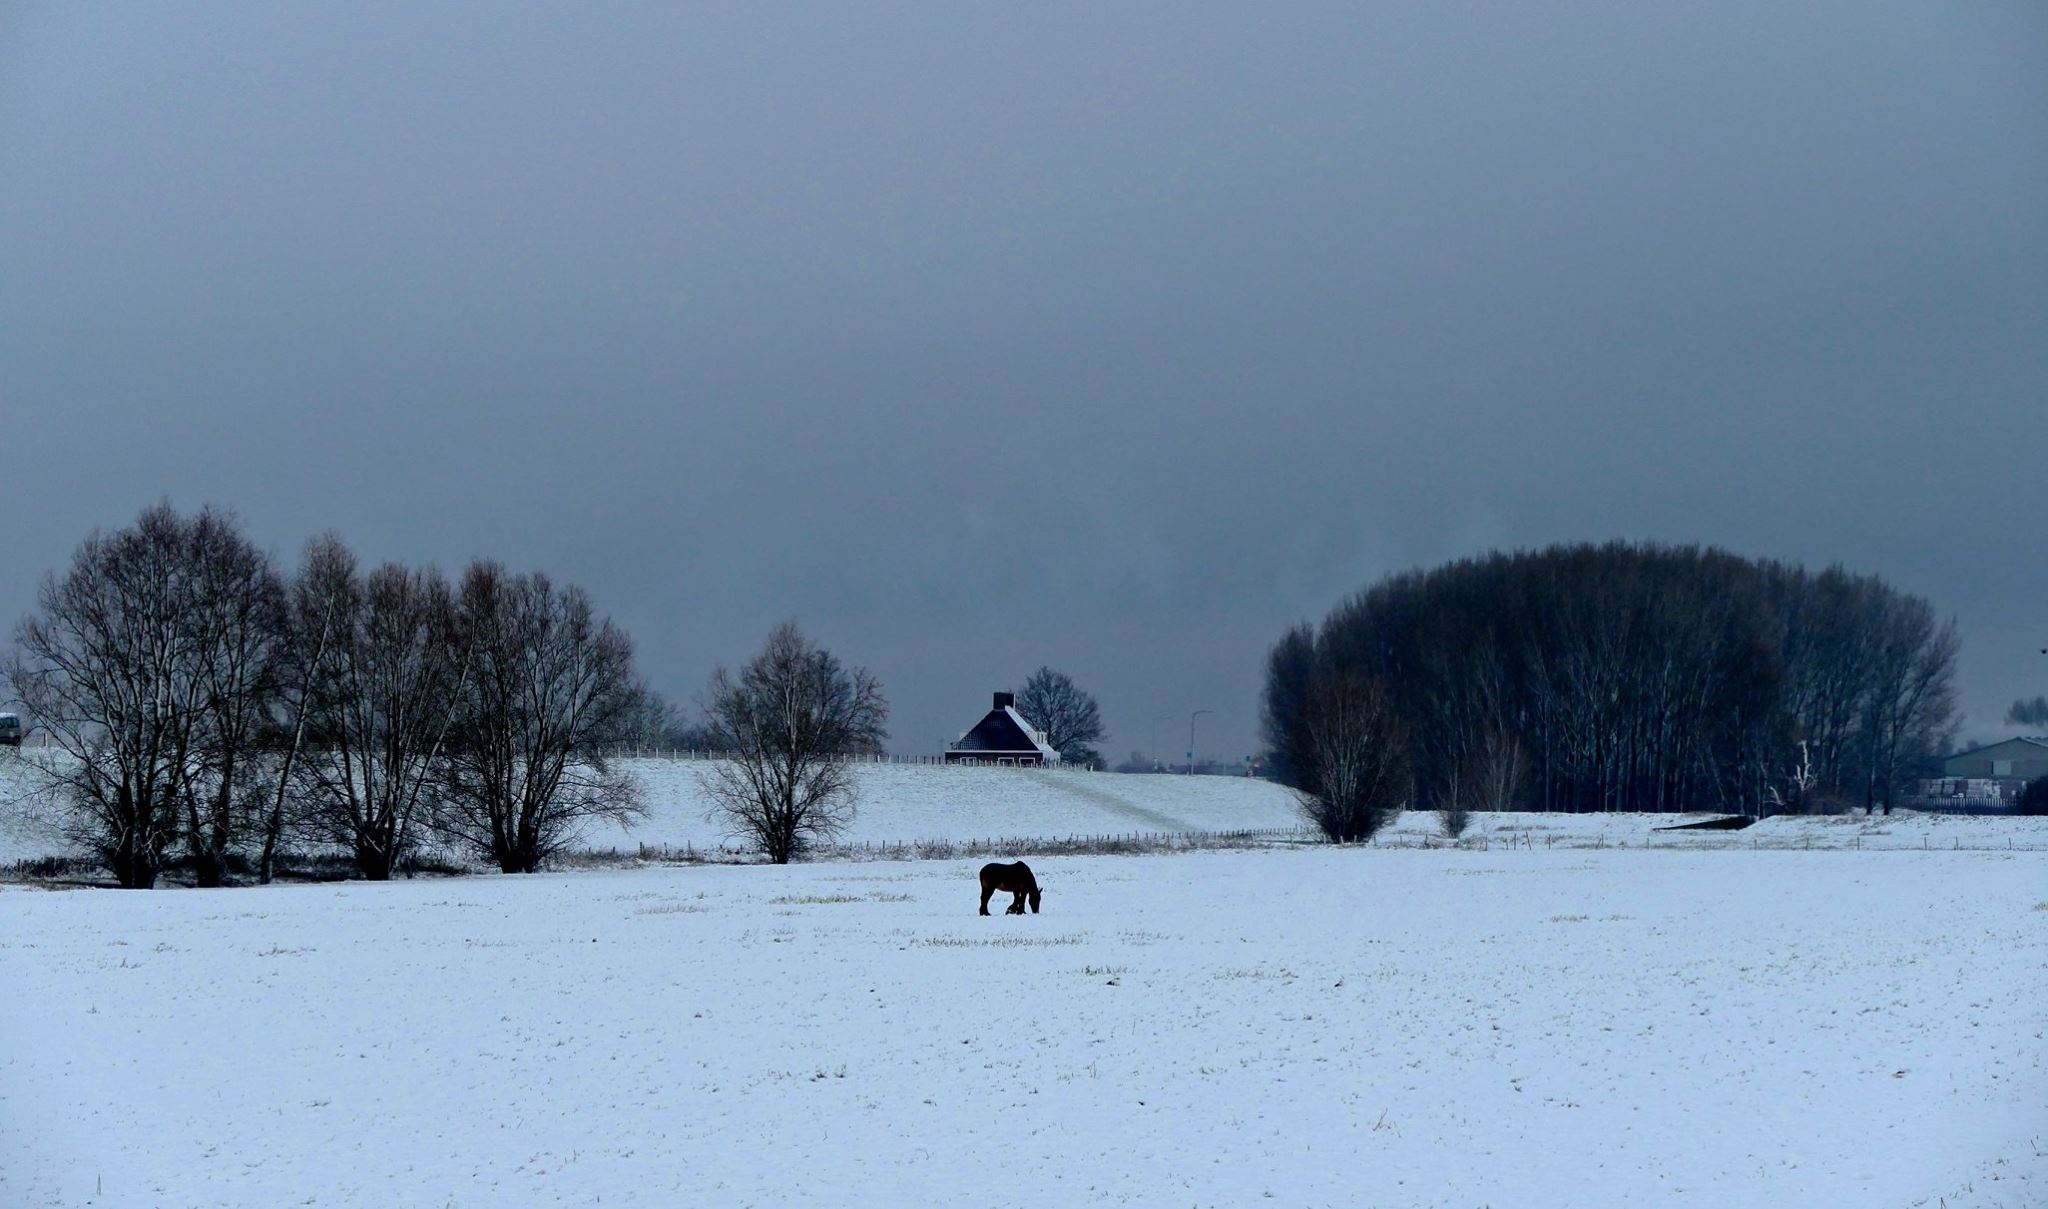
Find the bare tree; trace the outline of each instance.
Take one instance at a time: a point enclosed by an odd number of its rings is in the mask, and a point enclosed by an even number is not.
[[[1956,714],[1953,679],[1959,644],[1955,622],[1940,623],[1929,604],[1914,597],[1892,597],[1886,602],[1878,634],[1868,706],[1866,812],[1880,799],[1888,815],[1901,782],[1918,763],[1932,756],[1950,737]]]
[[[704,706],[717,747],[732,754],[700,774],[700,783],[716,804],[713,813],[730,831],[778,864],[789,863],[815,843],[835,835],[852,821],[857,797],[847,757],[879,750],[886,734],[887,705],[877,679],[864,668],[846,669],[834,655],[810,643],[792,621],[773,629],[761,651],[734,675],[721,666],[711,678]]]
[[[586,593],[573,586],[558,590],[544,574],[510,576],[495,562],[476,562],[466,570],[461,588],[459,614],[472,665],[463,718],[449,746],[448,795],[438,823],[443,836],[495,863],[504,872],[533,872],[595,820],[629,823],[645,813],[637,780],[608,763],[607,752],[621,742],[642,706],[643,687],[633,672],[631,639],[608,619],[596,619]]]
[[[452,590],[439,572],[386,565],[359,579],[345,550],[320,550],[318,575],[302,587],[300,608],[310,628],[314,617],[331,619],[332,634],[305,687],[307,727],[313,741],[295,778],[305,794],[308,823],[324,838],[347,846],[364,878],[386,881],[417,842],[416,825],[428,818],[446,781],[444,746],[465,702],[470,657],[459,636]]]
[[[1453,764],[1439,793],[1438,812],[1443,833],[1455,839],[1469,827],[1472,814],[1481,811],[1513,811],[1527,770],[1527,759],[1519,740],[1505,728],[1491,726],[1480,733]]]
[[[1310,763],[1306,717],[1317,662],[1315,629],[1305,622],[1290,629],[1268,653],[1266,679],[1261,698],[1261,736],[1267,749],[1267,764],[1272,776],[1282,784],[1299,787]]]
[[[263,695],[270,690],[277,585],[265,559],[248,545],[232,518],[207,508],[188,520],[165,504],[145,510],[131,529],[88,537],[63,575],[46,578],[38,595],[39,610],[21,623],[7,677],[65,758],[38,765],[63,810],[68,837],[103,860],[124,888],[152,887],[176,840],[188,841],[200,881],[217,885],[229,853],[240,840]]]
[[[1806,768],[1813,789],[1855,784],[1857,751],[1865,738],[1860,728],[1866,716],[1881,618],[1891,594],[1881,581],[1833,567],[1811,577],[1802,569],[1779,572],[1778,584],[1784,695],[1789,724],[1787,750],[1779,755],[1778,764]]]
[[[1105,733],[1096,701],[1092,695],[1082,690],[1066,674],[1043,666],[1031,675],[1015,695],[1015,707],[1021,715],[1046,734],[1048,744],[1059,752],[1063,763],[1088,767],[1101,761],[1101,755],[1094,745],[1103,741]]]
[[[655,749],[709,751],[712,745],[708,727],[700,721],[693,719],[684,707],[668,700],[659,691],[645,693],[641,706],[634,712],[623,733],[622,742],[630,749]]]
[[[1496,728],[1488,731],[1475,754],[1480,809],[1492,812],[1515,811],[1528,769],[1528,757],[1520,741],[1513,733],[1503,728]]]
[[[196,739],[179,781],[182,830],[198,886],[220,886],[232,860],[256,826],[277,774],[270,731],[281,688],[286,608],[284,587],[269,558],[245,540],[231,519],[207,509],[194,518],[186,533],[187,586],[180,619],[204,705]]]
[[[277,775],[258,824],[260,843],[257,866],[259,882],[268,885],[273,879],[279,847],[289,832],[303,820],[300,799],[294,795],[296,764],[306,742],[308,718],[327,666],[328,654],[347,620],[346,612],[353,597],[355,560],[339,538],[330,533],[308,541],[300,570],[289,587],[281,650],[276,730],[281,751]]]
[[[1399,815],[1413,789],[1407,753],[1407,738],[1383,686],[1350,670],[1335,670],[1315,678],[1302,711],[1307,748],[1297,790],[1306,817],[1334,843],[1366,840]]]
[[[1767,778],[1766,791],[1766,804],[1772,813],[1812,813],[1816,800],[1815,790],[1820,781],[1811,756],[1812,742],[1801,739],[1798,743],[1798,760],[1776,777]]]

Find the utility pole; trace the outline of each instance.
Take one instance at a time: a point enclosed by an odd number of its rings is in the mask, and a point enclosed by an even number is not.
[[[1213,710],[1204,708],[1194,711],[1190,718],[1190,736],[1187,755],[1188,759],[1188,775],[1192,775],[1194,759],[1195,739],[1195,719],[1204,714],[1213,713]]]

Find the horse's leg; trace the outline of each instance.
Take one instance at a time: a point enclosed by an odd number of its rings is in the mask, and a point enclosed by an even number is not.
[[[1025,914],[1025,893],[1020,890],[1014,893],[1013,901],[1006,913],[1020,915]]]
[[[984,882],[981,890],[979,914],[985,916],[989,915],[988,904],[990,898],[995,891],[995,887],[991,884]]]

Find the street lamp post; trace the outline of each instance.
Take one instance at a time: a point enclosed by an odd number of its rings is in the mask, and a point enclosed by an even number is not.
[[[1195,719],[1204,714],[1213,713],[1213,710],[1204,708],[1194,711],[1190,718],[1190,737],[1188,751],[1188,774],[1192,776],[1195,744]]]

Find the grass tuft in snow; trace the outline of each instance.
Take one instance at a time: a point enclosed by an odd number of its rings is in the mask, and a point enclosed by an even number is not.
[[[983,947],[1011,948],[1077,945],[1083,943],[1084,937],[1075,933],[1047,937],[1009,936],[986,939],[954,936],[921,938],[911,941],[914,947],[937,947],[960,948]]]
[[[1224,980],[1276,981],[1287,983],[1294,981],[1297,976],[1291,971],[1284,968],[1275,970],[1262,967],[1248,967],[1219,971],[1215,977]]]

